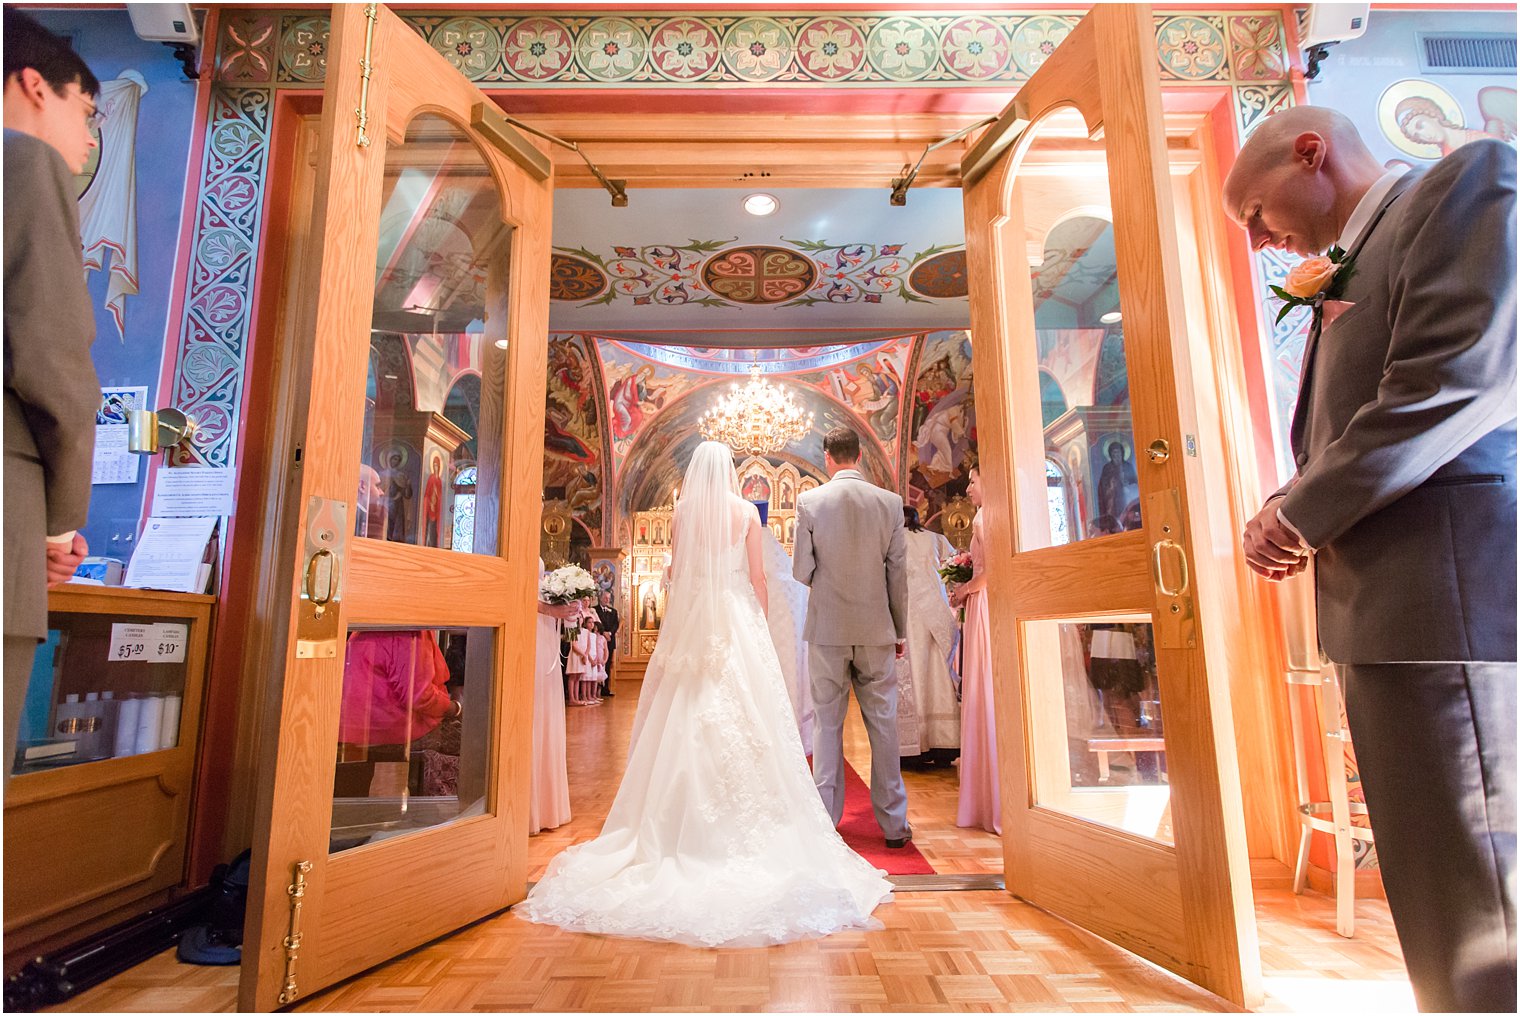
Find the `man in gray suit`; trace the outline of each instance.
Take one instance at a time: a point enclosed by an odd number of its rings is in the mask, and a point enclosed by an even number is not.
[[[89,549],[77,529],[85,522],[91,491],[95,414],[102,397],[90,353],[95,324],[84,281],[75,179],[96,143],[90,132],[100,84],[71,47],[26,15],[7,7],[4,13],[4,728],[4,772],[12,771],[18,723],[36,647],[47,631],[46,585],[66,581]]]
[[[1272,116],[1246,143],[1224,187],[1225,211],[1249,232],[1253,248],[1275,245],[1305,256],[1330,248],[1340,267],[1326,266],[1297,293],[1316,303],[1290,437],[1298,471],[1245,528],[1246,560],[1261,575],[1276,580],[1315,564],[1321,644],[1344,680],[1348,714],[1388,898],[1417,1000],[1423,1010],[1515,1011],[1516,518],[1516,154],[1494,140],[1471,142],[1423,173],[1383,169],[1344,116],[1324,108],[1298,107]]]
[[[854,687],[871,746],[871,797],[876,818],[889,848],[901,848],[911,840],[906,793],[901,774],[897,724],[898,687],[894,660],[903,654],[906,626],[905,541],[901,498],[868,482],[857,469],[860,453],[859,436],[843,426],[830,431],[824,439],[825,466],[832,480],[798,498],[793,563],[794,578],[810,587],[803,637],[809,644],[809,664],[816,723],[813,750],[813,774],[825,807],[837,826],[844,809],[843,730],[850,688]]]

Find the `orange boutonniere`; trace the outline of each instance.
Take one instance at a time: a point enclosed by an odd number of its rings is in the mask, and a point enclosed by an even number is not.
[[[1279,323],[1294,307],[1307,306],[1312,308],[1317,319],[1321,315],[1323,303],[1327,300],[1337,300],[1344,291],[1353,270],[1352,261],[1340,247],[1332,247],[1327,254],[1307,259],[1294,266],[1288,275],[1283,286],[1271,285],[1271,290],[1284,302],[1276,319]]]

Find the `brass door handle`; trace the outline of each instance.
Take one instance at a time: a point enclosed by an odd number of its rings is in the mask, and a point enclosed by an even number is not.
[[[304,578],[304,591],[307,598],[313,605],[319,608],[325,607],[332,599],[336,583],[335,572],[335,556],[332,551],[324,548],[313,554],[308,562]],[[316,593],[314,586],[321,565],[325,560],[328,564],[327,577],[324,591],[320,597]]]
[[[1153,558],[1156,586],[1165,597],[1178,597],[1183,595],[1189,590],[1190,578],[1186,553],[1181,545],[1170,539],[1162,539],[1153,546]],[[1175,589],[1167,585],[1164,576],[1162,557],[1163,548],[1174,548],[1178,555],[1180,571],[1180,583]]]

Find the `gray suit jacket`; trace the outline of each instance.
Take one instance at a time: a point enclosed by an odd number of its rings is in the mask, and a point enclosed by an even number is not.
[[[1291,439],[1299,472],[1284,488],[1280,509],[1315,551],[1319,628],[1323,650],[1336,663],[1516,660],[1516,153],[1500,141],[1479,141],[1463,147],[1422,175],[1410,174],[1398,181],[1353,250],[1355,268],[1343,297],[1354,305],[1308,341]]]
[[[794,578],[811,587],[803,636],[806,641],[823,645],[887,645],[906,637],[906,566],[902,498],[872,484],[855,470],[842,470],[829,482],[800,496],[797,505],[797,526],[793,557]]]
[[[45,537],[79,528],[86,520],[91,491],[95,415],[102,396],[89,351],[94,337],[94,317],[85,285],[74,178],[55,148],[26,134],[4,131],[4,633],[9,636],[46,636]]]

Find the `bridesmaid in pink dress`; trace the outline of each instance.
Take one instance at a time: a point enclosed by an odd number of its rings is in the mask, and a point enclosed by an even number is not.
[[[563,825],[571,819],[567,772],[564,692],[560,675],[559,642],[560,621],[579,615],[580,604],[555,605],[539,601],[537,618],[529,810],[529,834]],[[540,575],[544,564],[540,559]]]
[[[1001,820],[992,677],[991,651],[982,506],[979,469],[971,468],[968,496],[978,510],[973,521],[970,549],[973,578],[955,589],[951,595],[952,605],[966,607],[963,632],[961,752],[959,767],[959,797],[957,826],[976,827],[1001,834]]]

